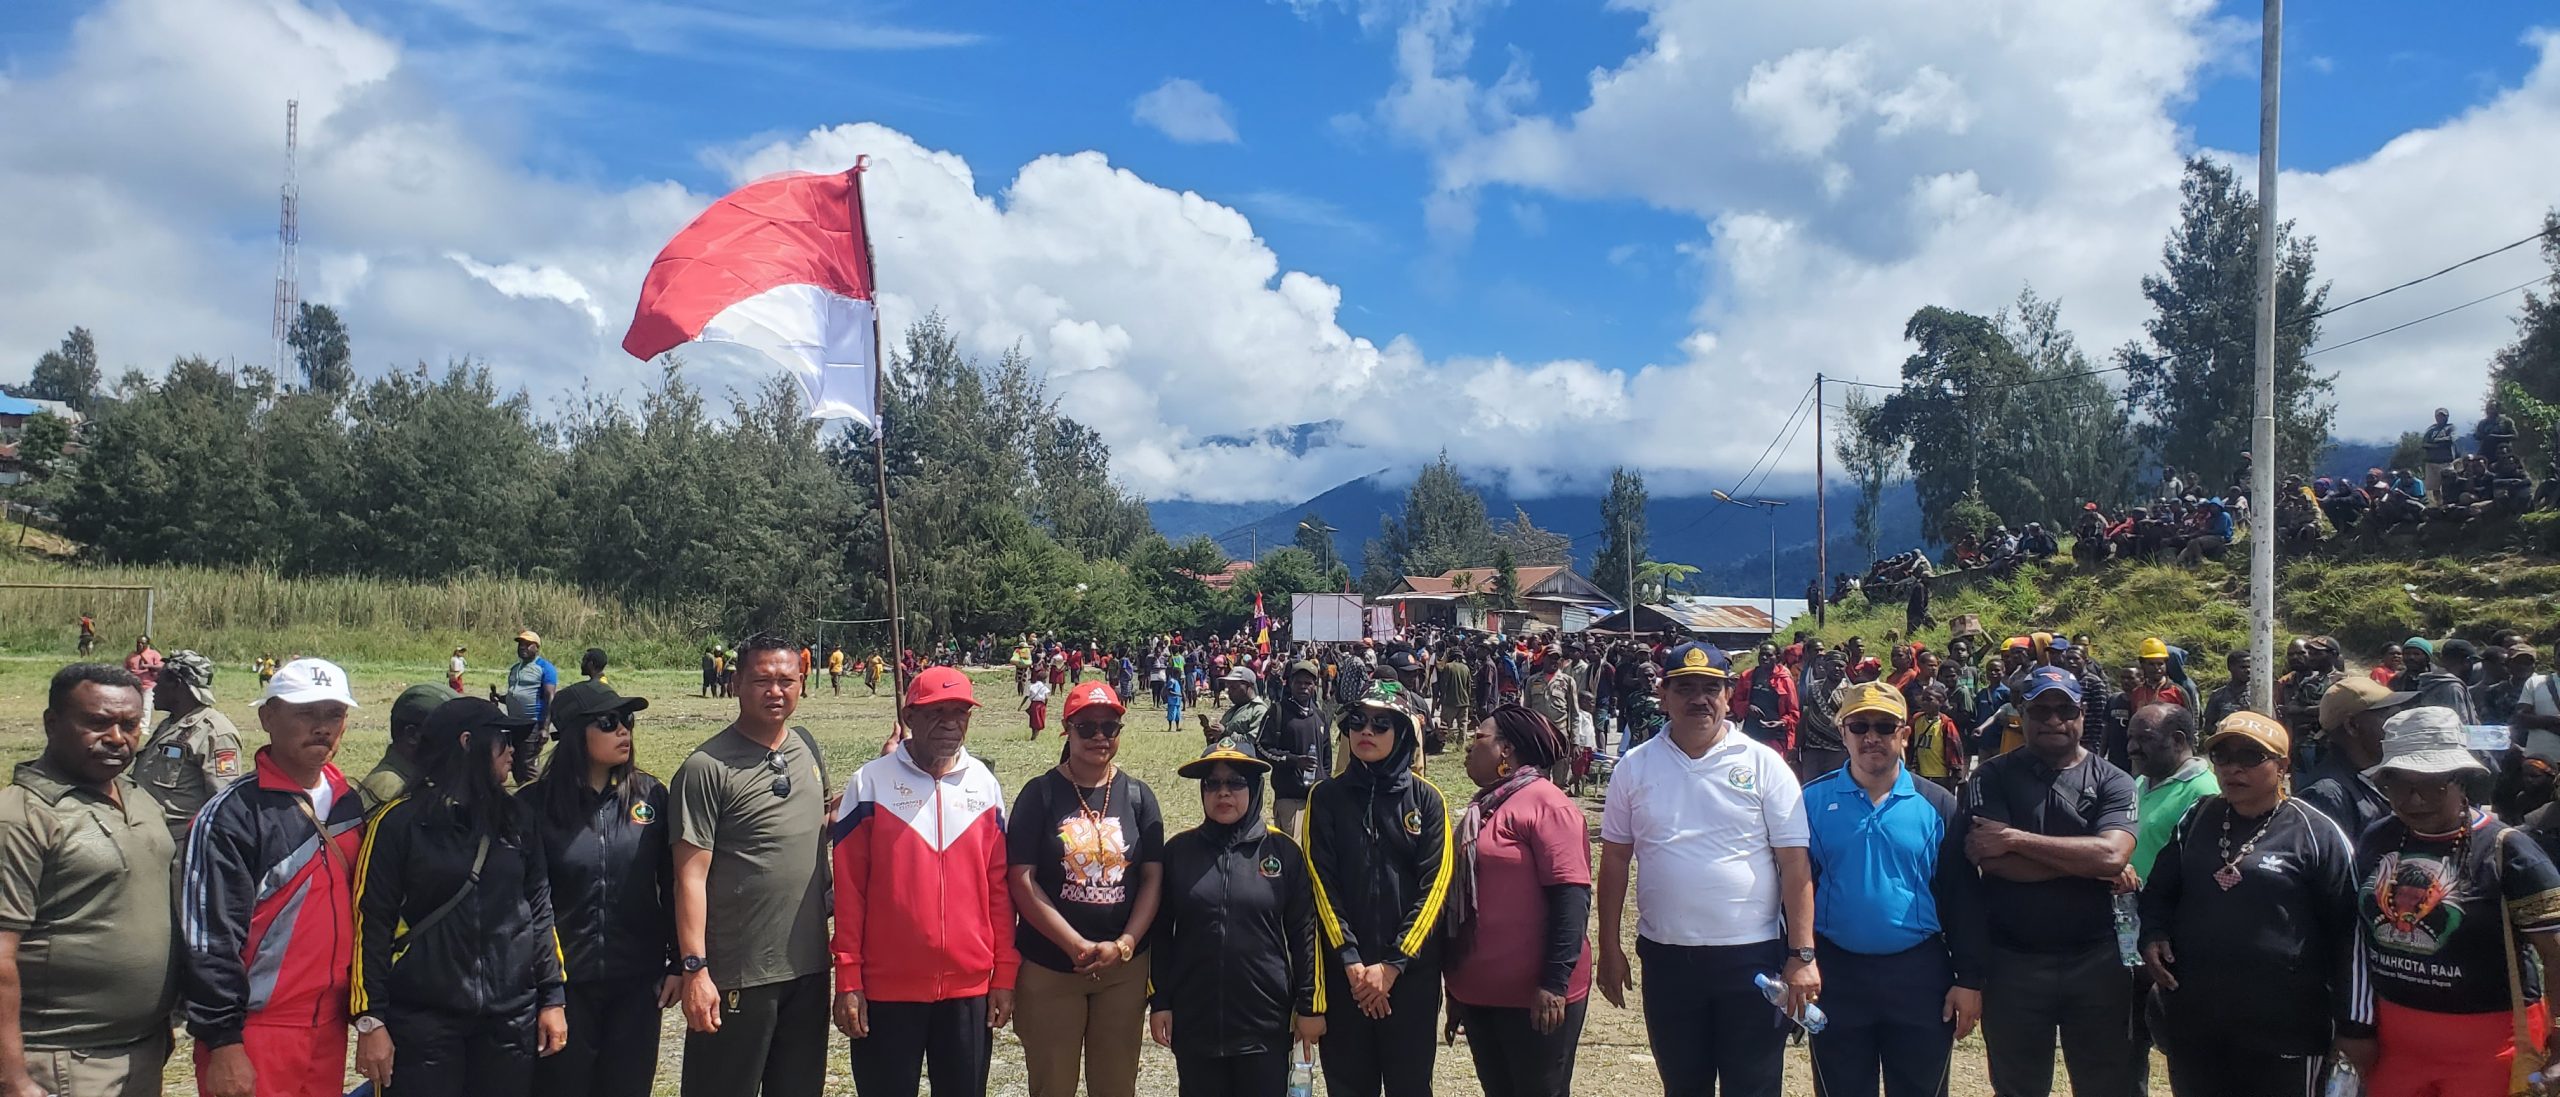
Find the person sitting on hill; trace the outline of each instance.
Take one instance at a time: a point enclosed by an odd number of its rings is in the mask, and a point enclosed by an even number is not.
[[[2493,400],[2486,406],[2484,418],[2475,426],[2474,436],[2480,456],[2493,461],[2508,454],[2518,435],[2517,428],[2513,420],[2502,412],[2497,403]]]
[[[2108,533],[2109,521],[2094,501],[2084,502],[2081,513],[2075,523],[2075,540],[2072,553],[2075,560],[2087,564],[2101,563],[2109,558],[2111,545]]]
[[[2036,560],[2049,560],[2060,552],[2058,540],[2039,523],[2029,523],[2017,543],[2018,550],[2028,558]]]
[[[2318,542],[2323,536],[2319,521],[2320,509],[2316,499],[2299,475],[2289,475],[2277,497],[2276,514],[2276,533],[2282,544],[2306,545]]]

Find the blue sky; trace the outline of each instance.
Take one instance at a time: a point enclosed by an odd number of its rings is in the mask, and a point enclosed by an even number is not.
[[[1094,150],[1126,173],[1133,202],[1192,191],[1249,221],[1248,260],[1313,276],[1340,298],[1310,329],[1187,374],[1165,316],[1228,317],[1233,295],[1079,297],[1074,284],[1160,246],[1239,250],[1215,231],[1108,259],[1114,239],[1027,273],[1002,265],[944,283],[952,240],[927,227],[883,253],[883,284],[984,333],[988,352],[1013,332],[1044,362],[1070,355],[1057,323],[1090,325],[1109,349],[1062,382],[1152,495],[1284,496],[1443,446],[1526,479],[1584,479],[1622,459],[1715,479],[1763,448],[1810,369],[1890,377],[1902,318],[1919,302],[1993,311],[2027,282],[2061,296],[2093,353],[2123,340],[2141,316],[2133,293],[2174,207],[2175,159],[2202,148],[2249,156],[2256,143],[2256,5],[2091,4],[2086,27],[2029,4],[1980,29],[2016,37],[2007,50],[1906,44],[1928,4],[1883,8],[1869,28],[1854,3],[1775,9],[1692,0],[1510,4],[1485,0],[1309,0],[1114,7],[1048,4],[607,3],[602,0],[206,0],[37,1],[0,13],[0,112],[43,111],[95,136],[32,137],[0,154],[64,160],[43,202],[90,181],[144,209],[154,201],[128,178],[155,148],[138,112],[185,100],[193,67],[220,86],[228,47],[315,103],[305,293],[336,292],[386,362],[456,352],[493,356],[536,392],[628,383],[639,374],[584,355],[627,314],[631,264],[750,164],[823,167],[838,148],[957,155],[995,210],[1028,164]],[[2537,126],[2554,99],[2535,27],[2560,17],[2520,0],[2415,7],[2349,0],[2294,8],[2288,26],[2286,168],[2306,175],[2301,217],[2344,295],[2502,243],[2560,196],[2546,151],[2486,165],[2476,220],[2444,223],[2442,183],[2375,153],[2413,132],[2490,148],[2553,143]],[[0,363],[27,359],[76,321],[149,361],[179,337],[205,352],[256,353],[264,324],[149,316],[147,303],[54,286],[0,315]],[[202,130],[237,142],[238,177],[168,234],[204,240],[203,281],[262,278],[273,201],[251,94]],[[2341,359],[2342,434],[2380,436],[2406,353],[2478,359],[2501,334],[2495,310],[2481,309],[2427,341]],[[114,27],[169,22],[178,73],[121,99],[78,80],[120,58]],[[1179,78],[1223,102],[1235,140],[1178,141],[1132,113],[1140,98]],[[2053,45],[2171,57],[2102,74],[2091,103],[2042,113],[2010,103],[2024,87],[2066,98],[2075,75],[2027,63]],[[1350,453],[1315,459],[1212,453],[1203,437],[1343,417]],[[1715,58],[1662,78],[1683,91],[1602,104],[1592,74],[1670,70],[1666,39]],[[61,238],[0,241],[81,255],[99,284],[148,257],[66,225]],[[1327,399],[1210,400],[1239,370],[1302,376]],[[1056,299],[1024,316],[949,288],[1020,282]],[[1359,410],[1462,391],[1445,420]],[[419,323],[420,298],[446,292],[480,327]],[[412,167],[359,162],[367,133],[418,152]],[[527,214],[575,203],[617,211],[592,227]],[[2531,275],[2530,258],[2445,289],[2465,293]],[[2337,338],[2407,317],[2378,310],[2331,322]],[[1719,425],[1695,438],[1661,410],[1686,407]],[[1052,223],[1007,244],[1041,252],[1067,230]],[[2095,169],[2122,125],[2131,168]],[[1969,264],[1964,234],[2000,241]],[[1789,451],[1786,476],[1810,464],[1809,445]],[[2130,171],[2144,186],[2093,199]],[[2464,118],[2503,101],[2517,117]]]

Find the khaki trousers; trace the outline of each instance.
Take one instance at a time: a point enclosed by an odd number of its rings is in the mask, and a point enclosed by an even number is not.
[[[1142,952],[1130,962],[1110,969],[1098,980],[1025,962],[1017,975],[1015,1030],[1023,1046],[1030,1097],[1076,1097],[1080,1072],[1086,1097],[1135,1097],[1140,1050],[1145,1030],[1150,955]]]
[[[149,1038],[120,1047],[71,1050],[30,1047],[24,1050],[29,1078],[46,1093],[55,1097],[161,1097],[164,1067],[173,1047],[170,1036],[165,1030]]]

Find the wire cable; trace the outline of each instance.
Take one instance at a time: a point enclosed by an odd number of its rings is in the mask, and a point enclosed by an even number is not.
[[[2389,334],[2484,303],[2550,280],[2546,277],[2539,276],[2513,286],[2414,319],[2336,344],[2322,347],[2306,352],[2302,357],[2307,358],[2345,348],[2370,339]]]

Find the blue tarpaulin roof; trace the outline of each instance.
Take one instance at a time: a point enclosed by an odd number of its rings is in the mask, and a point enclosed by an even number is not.
[[[39,405],[27,400],[0,393],[0,415],[31,416],[42,410]]]

